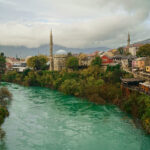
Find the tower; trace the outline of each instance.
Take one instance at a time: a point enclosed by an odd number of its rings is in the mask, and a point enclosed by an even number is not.
[[[54,66],[53,53],[53,38],[52,31],[51,29],[50,36],[50,65],[49,70],[52,71],[54,70]]]
[[[128,37],[127,44],[128,42],[127,46],[130,47],[130,34],[128,32]]]

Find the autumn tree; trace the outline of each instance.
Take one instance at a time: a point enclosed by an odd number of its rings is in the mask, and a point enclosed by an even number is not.
[[[47,64],[48,60],[47,56],[41,55],[37,55],[39,56],[34,56],[28,59],[27,61],[27,65],[35,70],[45,70],[47,68]]]

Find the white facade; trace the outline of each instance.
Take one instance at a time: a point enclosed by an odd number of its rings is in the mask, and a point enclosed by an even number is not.
[[[12,69],[12,70],[16,70],[18,72],[22,72],[27,69],[26,63],[24,62],[19,62],[21,63],[17,63],[13,64]]]
[[[129,54],[130,52],[132,56],[136,56],[136,53],[138,49],[136,48],[138,47],[130,47],[129,50]]]

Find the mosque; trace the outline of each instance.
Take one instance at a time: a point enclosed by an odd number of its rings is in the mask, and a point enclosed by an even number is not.
[[[52,71],[60,71],[66,68],[66,64],[67,52],[64,50],[58,50],[54,56],[53,55],[53,37],[52,32],[51,30],[50,37],[50,65],[49,70]]]

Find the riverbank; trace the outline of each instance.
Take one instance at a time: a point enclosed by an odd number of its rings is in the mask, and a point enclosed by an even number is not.
[[[9,112],[7,108],[8,103],[12,96],[12,95],[8,90],[7,88],[3,87],[1,88],[0,89],[0,139],[2,139],[4,137],[5,133],[2,129],[1,126],[4,122],[5,118],[9,116]]]
[[[114,104],[118,106],[124,111],[132,115],[135,120],[139,119],[142,125],[146,132],[150,134],[150,97],[136,93],[135,92],[130,95],[125,95],[123,91],[121,90],[120,85],[120,77],[128,77],[131,75],[129,74],[118,69],[118,70],[106,72],[104,71],[100,68],[96,66],[94,66],[80,71],[73,71],[69,72],[65,71],[60,72],[40,71],[34,71],[26,70],[26,71],[22,73],[18,73],[14,71],[13,72],[9,72],[2,77],[2,81],[11,82],[27,86],[36,86],[47,87],[52,89],[56,89],[66,94],[75,96],[85,98],[94,103],[103,105],[106,104]]]

